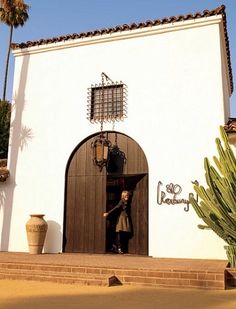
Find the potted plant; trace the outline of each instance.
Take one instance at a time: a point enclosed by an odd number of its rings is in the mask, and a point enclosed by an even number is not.
[[[220,128],[221,139],[216,137],[216,143],[219,157],[214,156],[213,158],[215,166],[211,165],[209,160],[206,157],[204,160],[205,176],[208,187],[206,188],[196,183],[195,182],[194,189],[195,191],[200,198],[200,203],[193,197],[189,200],[199,217],[204,221],[206,225],[199,225],[200,228],[210,228],[221,238],[227,243],[226,250],[227,257],[229,261],[230,267],[235,268],[236,266],[236,158],[232,149],[229,143],[227,135],[223,127]]]

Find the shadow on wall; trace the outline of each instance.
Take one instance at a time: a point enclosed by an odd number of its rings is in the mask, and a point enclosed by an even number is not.
[[[60,224],[57,223],[57,222],[50,220],[47,221],[48,225],[48,228],[44,245],[44,252],[47,253],[57,253],[61,252],[62,244],[62,230]]]
[[[22,115],[25,105],[25,88],[27,77],[29,62],[29,55],[25,55],[23,59],[22,66],[19,79],[20,81],[19,85],[18,92],[14,97],[15,103],[12,107],[12,116],[10,138],[10,144],[11,150],[9,154],[8,161],[8,168],[10,172],[10,176],[1,188],[0,210],[2,217],[1,239],[0,250],[3,251],[8,251],[9,245],[9,237],[10,233],[14,192],[16,187],[17,183],[15,182],[16,170],[18,159],[19,152],[23,149],[26,144],[28,139],[32,138],[32,134],[31,129],[27,128],[22,125]]]

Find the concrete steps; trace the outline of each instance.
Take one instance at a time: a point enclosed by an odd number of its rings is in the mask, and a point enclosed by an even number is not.
[[[38,281],[45,281],[61,283],[92,285],[106,286],[109,284],[108,277],[92,269],[89,272],[86,267],[81,267],[59,266],[55,266],[35,264],[26,264],[0,263],[0,278],[3,279],[31,280]]]
[[[61,283],[106,286],[110,286],[119,284],[128,285],[150,286],[175,287],[210,289],[225,289],[225,273],[221,270],[195,270],[178,268],[172,269],[165,269],[161,268],[157,269],[133,269],[135,268],[130,269],[123,267],[106,267],[66,265],[55,265],[35,263],[1,262],[0,263],[0,279],[9,279],[26,280],[45,281]]]
[[[236,269],[234,268],[226,268],[226,283],[227,287],[232,288],[236,288]]]

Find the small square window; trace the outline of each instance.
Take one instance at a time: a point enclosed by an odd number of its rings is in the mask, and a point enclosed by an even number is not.
[[[120,83],[113,84],[103,85],[102,84],[94,86],[88,89],[88,111],[87,118],[92,122],[102,122],[120,120],[124,119],[126,116],[126,109],[127,89],[125,84]]]

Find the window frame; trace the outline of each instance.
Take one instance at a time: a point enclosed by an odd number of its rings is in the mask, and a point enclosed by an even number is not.
[[[127,107],[126,103],[127,97],[127,87],[124,83],[120,82],[121,83],[109,83],[105,85],[103,84],[95,85],[88,89],[88,102],[87,117],[90,122],[102,122],[111,121],[122,120],[127,117]]]

